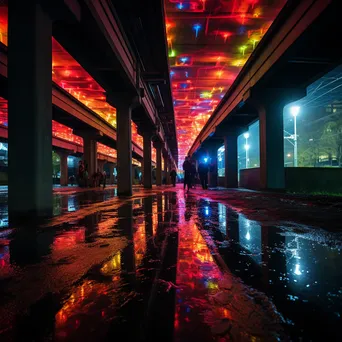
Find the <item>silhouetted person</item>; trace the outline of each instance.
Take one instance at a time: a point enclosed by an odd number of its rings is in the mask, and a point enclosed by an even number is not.
[[[103,174],[98,167],[96,174],[95,181],[96,182],[95,187],[101,187],[101,185],[103,181]]]
[[[103,189],[105,189],[106,185],[106,171],[103,171],[102,178],[103,176]]]
[[[198,169],[198,171],[200,179],[201,185],[202,185],[202,189],[207,189],[208,187],[208,165],[204,162],[200,162]]]
[[[174,168],[173,170],[172,168],[172,172],[171,170],[170,175],[171,181],[174,187],[176,186],[176,181],[177,173]]]
[[[78,172],[78,178],[79,186],[83,186],[84,170],[84,164],[82,160],[79,161]]]
[[[194,187],[195,189],[196,183],[196,178],[197,174],[196,161],[192,160],[194,161],[191,161],[191,183],[192,187]]]
[[[75,177],[76,176],[72,175],[69,177],[69,181],[71,185],[72,186],[73,186],[75,182]]]
[[[188,156],[186,158],[183,164],[184,176],[184,191],[187,185],[187,190],[189,191],[191,187],[191,163]]]

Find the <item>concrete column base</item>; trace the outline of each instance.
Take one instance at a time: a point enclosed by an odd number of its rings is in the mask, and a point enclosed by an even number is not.
[[[69,181],[68,174],[68,165],[67,163],[68,153],[66,152],[57,151],[58,156],[59,154],[60,162],[60,185],[63,186],[68,186]]]
[[[144,155],[143,162],[143,182],[144,188],[148,189],[152,189],[152,161],[151,148],[152,150],[151,134],[149,131],[145,131],[144,133],[143,131],[143,151]]]
[[[159,144],[155,144],[156,152],[156,184],[157,186],[161,186],[162,184],[162,147],[160,143]]]
[[[121,104],[121,105],[117,110],[117,190],[118,196],[132,196],[132,158],[131,127],[131,110],[130,103],[126,103],[126,105]]]
[[[270,190],[285,190],[284,152],[283,112],[284,106],[306,96],[306,90],[298,88],[275,88],[269,89],[265,88],[261,88],[254,91],[250,90],[246,101],[255,106],[259,113],[260,131],[260,185],[261,189]]]
[[[84,135],[86,136],[83,136],[84,148],[84,153],[83,160],[84,158],[85,169],[87,169],[90,178],[97,170],[97,143],[96,139],[92,136],[88,135]]]
[[[228,135],[224,138],[225,154],[225,187],[230,188],[238,188],[238,157],[237,134],[232,133]]]

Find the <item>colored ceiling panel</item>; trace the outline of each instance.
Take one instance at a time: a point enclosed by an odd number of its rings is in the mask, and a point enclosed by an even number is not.
[[[72,58],[60,44],[54,39],[52,41],[52,80],[101,117],[113,126],[116,127],[116,109],[108,104],[106,101],[105,91],[83,68],[76,60]]]
[[[183,164],[184,159],[197,136],[237,76],[243,66],[284,5],[287,0],[188,0],[182,1],[166,0],[166,28],[169,53],[170,73],[178,137],[179,155],[179,167]]]

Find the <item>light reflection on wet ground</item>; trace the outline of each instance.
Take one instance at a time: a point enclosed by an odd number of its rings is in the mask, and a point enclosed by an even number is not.
[[[301,224],[287,222],[272,226],[251,220],[221,203],[201,199],[196,201],[196,209],[198,213],[198,227],[213,239],[215,247],[212,251],[219,254],[230,271],[248,285],[266,294],[273,302],[284,319],[284,327],[293,340],[301,339],[308,340],[342,340],[342,334],[339,328],[341,323],[342,293],[342,274],[340,270],[342,266],[341,251],[341,234],[328,233],[321,229],[309,227]]]
[[[161,340],[165,341],[288,340],[342,340],[342,334],[339,330],[342,299],[341,246],[341,235],[289,222],[267,224],[267,220],[253,221],[225,204],[194,195],[185,195],[179,188],[151,192],[137,191],[131,200],[118,200],[114,190],[56,195],[55,218],[43,227],[30,227],[0,235],[0,340],[53,341],[89,341],[96,340],[143,341]]]

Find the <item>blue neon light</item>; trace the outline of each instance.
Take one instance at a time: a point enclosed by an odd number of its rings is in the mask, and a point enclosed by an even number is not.
[[[198,36],[198,34],[202,27],[202,25],[198,23],[193,25],[193,29],[195,30],[196,34],[196,39]]]

